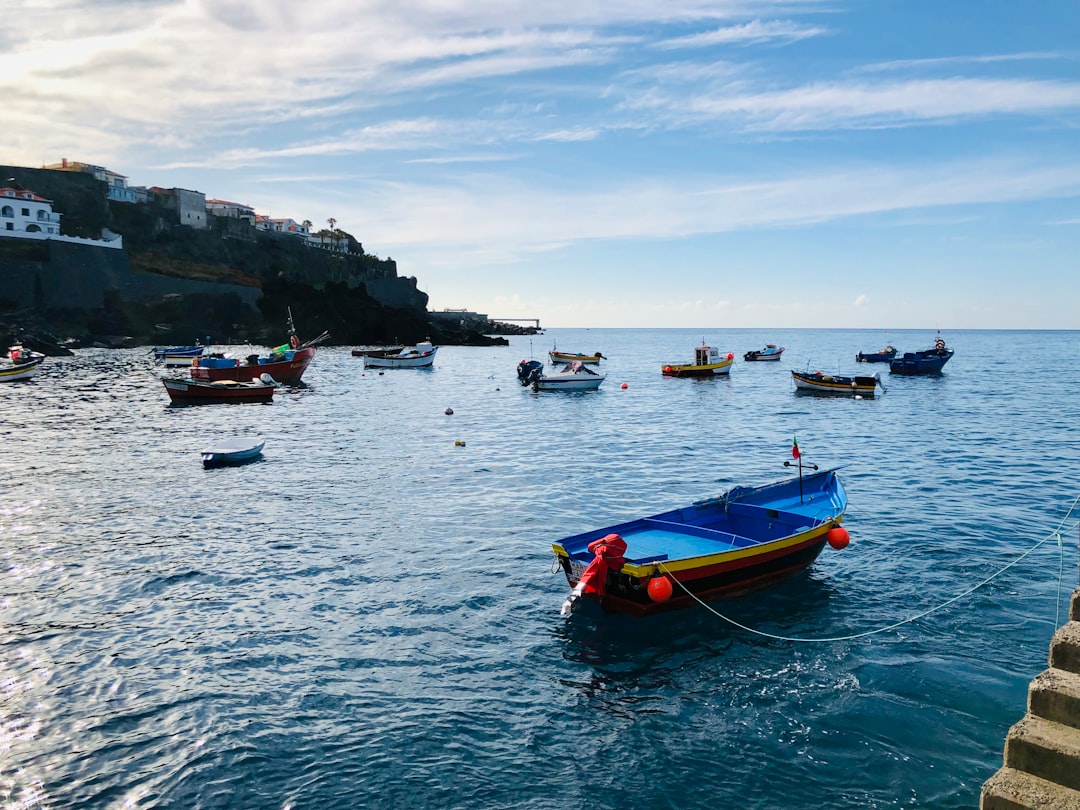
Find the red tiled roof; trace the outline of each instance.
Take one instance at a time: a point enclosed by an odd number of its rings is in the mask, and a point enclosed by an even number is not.
[[[28,190],[9,187],[0,188],[0,198],[4,198],[9,199],[14,198],[24,200],[30,200],[35,202],[52,203],[52,201],[39,196],[33,192]],[[13,195],[9,195],[8,192],[13,192]]]

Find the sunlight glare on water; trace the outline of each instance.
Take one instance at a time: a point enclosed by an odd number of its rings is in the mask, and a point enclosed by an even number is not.
[[[781,479],[794,436],[809,463],[844,466],[851,546],[825,552],[807,572],[769,590],[715,605],[726,617],[774,636],[823,639],[884,627],[943,603],[997,571],[1058,528],[1075,500],[1080,351],[1077,332],[944,332],[956,355],[940,377],[897,378],[885,366],[855,367],[854,354],[888,342],[907,350],[929,346],[933,333],[820,330],[557,330],[494,348],[442,347],[432,370],[368,370],[345,348],[321,348],[300,389],[282,389],[271,404],[172,408],[147,350],[80,350],[75,357],[49,359],[36,379],[0,386],[0,548],[5,564],[0,620],[0,805],[5,807],[456,808],[717,807],[956,808],[976,806],[980,786],[1000,765],[1005,732],[1024,712],[1027,683],[1043,668],[1062,602],[1076,583],[1076,536],[1048,543],[991,583],[944,610],[871,638],[815,644],[760,637],[699,608],[640,620],[581,610],[568,621],[558,615],[568,584],[552,567],[551,543],[567,535],[680,506],[738,485]],[[514,368],[523,357],[542,358],[555,340],[563,351],[603,351],[607,380],[595,393],[536,393],[517,384]],[[888,392],[862,400],[799,396],[792,388],[790,369],[880,373]],[[729,379],[662,378],[662,363],[690,360],[702,338],[737,357]],[[257,435],[267,439],[262,461],[203,471],[198,451],[216,439]],[[742,363],[742,353],[770,341],[788,347],[781,363]],[[1017,362],[1033,384],[1016,384]]]

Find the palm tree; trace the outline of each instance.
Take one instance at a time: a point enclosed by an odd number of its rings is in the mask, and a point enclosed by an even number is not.
[[[337,249],[334,248],[334,244],[336,236],[336,230],[335,228],[337,221],[334,217],[327,218],[327,222],[330,227],[330,236],[332,244],[332,249]]]

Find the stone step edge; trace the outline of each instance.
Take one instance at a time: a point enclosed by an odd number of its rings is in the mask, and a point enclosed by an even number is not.
[[[980,810],[1066,810],[1080,807],[1080,792],[1016,769],[1003,767],[990,777],[982,786],[979,805]]]
[[[1080,674],[1080,621],[1071,621],[1058,628],[1051,641],[1049,655],[1049,663],[1050,667]]]
[[[1028,712],[1032,715],[1076,729],[1080,734],[1080,674],[1051,667],[1038,675],[1030,684],[1028,698]]]
[[[1004,766],[1022,771],[1080,792],[1080,737],[1073,728],[1028,714],[1009,730],[1004,749]]]

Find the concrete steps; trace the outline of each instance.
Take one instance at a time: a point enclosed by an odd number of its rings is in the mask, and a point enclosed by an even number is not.
[[[981,810],[1076,810],[1080,805],[1080,792],[1074,791],[1024,772],[1008,768],[1002,768],[997,772],[984,784],[980,806]]]
[[[980,801],[980,810],[1080,810],[1080,588],[1072,593],[1069,622],[1056,632],[1051,642],[1048,668],[1033,680],[1029,688],[1027,714],[1009,730],[1004,747],[1004,766],[983,785]]]

